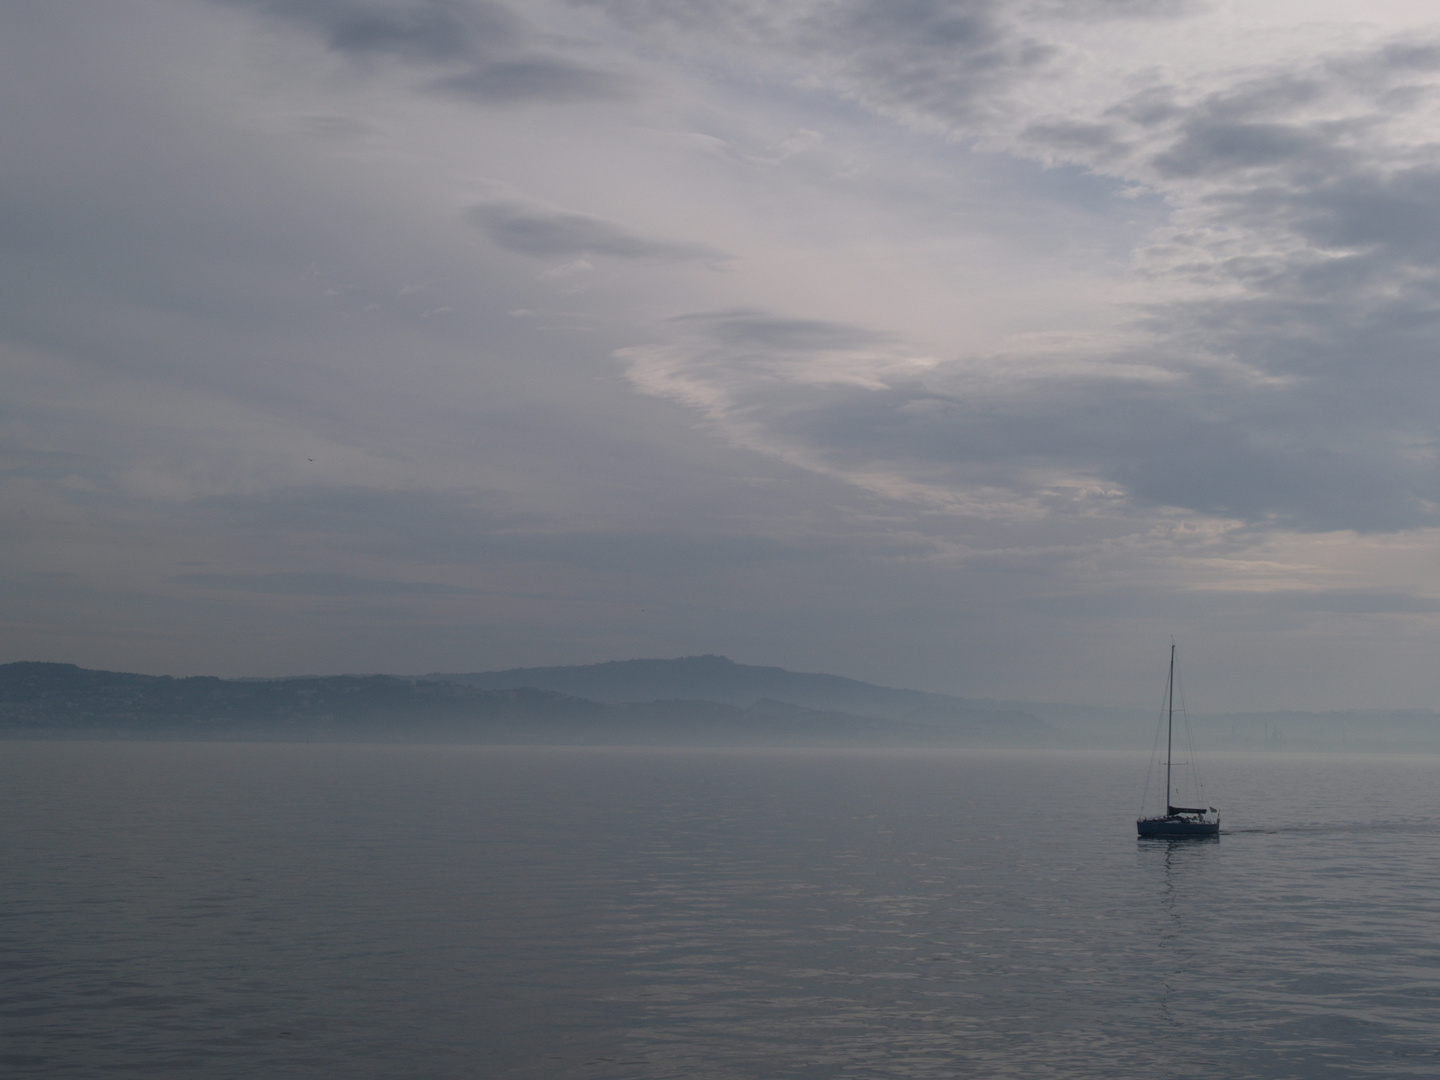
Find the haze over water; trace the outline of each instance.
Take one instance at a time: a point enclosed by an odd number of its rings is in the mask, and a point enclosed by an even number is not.
[[[1440,853],[1434,843],[1440,758],[1207,755],[1206,785],[1226,828],[1218,843],[1137,842],[1133,822],[1144,783],[1145,756],[982,751],[906,752],[577,750],[402,746],[8,743],[0,747],[0,827],[9,870],[0,886],[0,1061],[9,1075],[460,1077],[1433,1076],[1440,1059]]]

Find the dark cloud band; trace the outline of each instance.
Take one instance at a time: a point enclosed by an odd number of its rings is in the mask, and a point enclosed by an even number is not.
[[[633,93],[632,81],[618,73],[601,70],[539,47],[536,34],[524,18],[507,5],[489,0],[214,0],[220,3],[251,8],[320,36],[332,51],[356,60],[382,59],[441,72],[425,84],[433,91],[486,104],[555,103],[623,98]]]

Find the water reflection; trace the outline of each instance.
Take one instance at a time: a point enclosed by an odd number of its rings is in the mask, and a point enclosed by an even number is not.
[[[1159,993],[1156,1005],[1156,1017],[1164,1026],[1180,1026],[1186,1013],[1182,1003],[1194,973],[1204,966],[1196,945],[1196,935],[1205,928],[1196,922],[1204,917],[1204,898],[1208,884],[1206,870],[1211,860],[1207,857],[1218,843],[1218,837],[1161,837],[1140,839],[1140,850],[1159,861],[1161,872],[1159,881],[1155,945],[1159,966]]]

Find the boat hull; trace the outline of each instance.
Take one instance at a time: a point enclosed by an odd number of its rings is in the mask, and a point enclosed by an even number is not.
[[[1172,838],[1177,837],[1219,837],[1219,820],[1203,821],[1178,817],[1160,817],[1156,818],[1137,820],[1137,830],[1140,837]]]

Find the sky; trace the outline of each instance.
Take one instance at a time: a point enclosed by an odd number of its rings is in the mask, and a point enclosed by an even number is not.
[[[1440,696],[1440,19],[1422,3],[1135,0],[12,0],[0,7],[0,596],[0,657],[179,675],[462,671],[702,654],[979,697],[1150,707],[1174,635],[1195,709],[1433,708]]]

